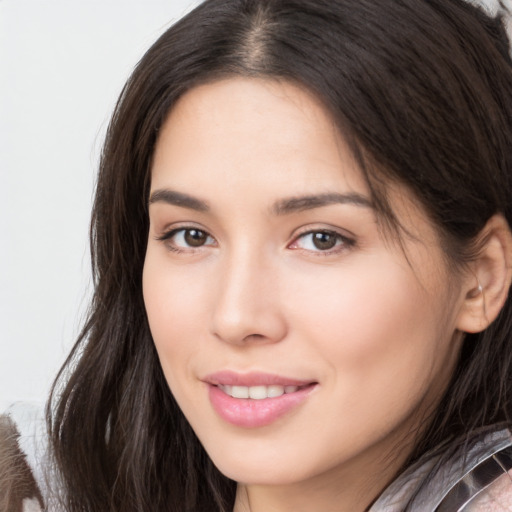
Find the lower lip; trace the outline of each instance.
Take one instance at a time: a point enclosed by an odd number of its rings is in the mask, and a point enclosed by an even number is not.
[[[209,397],[214,409],[220,417],[229,423],[240,427],[249,428],[254,428],[266,426],[271,424],[284,415],[304,402],[316,385],[316,383],[300,389],[292,393],[286,393],[278,397],[268,398],[259,400],[251,399],[239,399],[231,397],[214,385],[209,385]]]

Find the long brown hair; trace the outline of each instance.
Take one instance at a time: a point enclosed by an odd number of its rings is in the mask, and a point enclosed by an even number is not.
[[[512,226],[512,72],[508,43],[501,19],[493,19],[463,0],[207,0],[168,30],[145,54],[122,92],[111,121],[102,155],[91,226],[94,295],[86,324],[54,386],[47,413],[53,450],[65,492],[66,511],[229,511],[233,508],[236,484],[222,475],[213,465],[176,404],[164,378],[150,334],[142,296],[141,279],[148,233],[147,205],[151,159],[161,125],[181,94],[199,84],[233,75],[274,77],[298,83],[316,95],[333,115],[360,164],[382,219],[397,226],[385,194],[394,181],[406,185],[438,227],[448,258],[456,266],[467,261],[475,237],[493,214],[501,211]],[[489,424],[512,421],[512,309],[510,298],[498,318],[484,333],[467,335],[455,375],[425,434],[417,442],[411,461],[434,446]]]

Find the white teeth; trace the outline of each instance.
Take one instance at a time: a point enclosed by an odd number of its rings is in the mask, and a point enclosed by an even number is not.
[[[262,385],[258,386],[240,386],[218,385],[219,388],[225,393],[235,398],[241,398],[243,399],[248,398],[258,400],[278,397],[286,393],[295,393],[299,388],[299,386],[286,386],[274,385],[266,386]]]
[[[269,398],[274,397],[278,397],[282,395],[285,391],[283,386],[275,385],[271,385],[273,386],[268,386],[267,391],[267,395]]]
[[[249,388],[244,386],[232,386],[231,396],[235,398],[249,398]]]
[[[264,399],[268,397],[267,392],[267,390],[266,386],[252,386],[248,388],[249,397],[252,399]]]

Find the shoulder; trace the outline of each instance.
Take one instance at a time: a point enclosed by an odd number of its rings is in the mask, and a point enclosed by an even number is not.
[[[43,408],[33,404],[21,403],[16,403],[0,415],[0,509],[16,512],[39,512],[43,504],[42,492],[43,488],[44,461],[46,452],[46,437],[45,433]]]

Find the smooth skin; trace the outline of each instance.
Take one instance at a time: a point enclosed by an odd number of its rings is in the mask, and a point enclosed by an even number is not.
[[[239,483],[234,512],[356,512],[365,510],[395,475],[410,452],[415,436],[448,384],[463,339],[462,330],[479,330],[495,317],[493,308],[482,321],[483,294],[474,294],[480,267],[477,262],[466,272],[450,272],[435,229],[406,188],[394,185],[390,201],[401,223],[414,237],[403,236],[401,245],[383,231],[364,180],[343,139],[324,107],[310,93],[288,82],[235,77],[197,87],[179,99],[160,132],[152,165],[149,237],[143,279],[144,297],[151,330],[168,386],[218,470]],[[264,372],[318,383],[305,401],[268,426],[245,429],[227,422],[213,410],[204,377],[224,369],[239,373]],[[507,237],[490,236],[502,261]],[[496,277],[486,262],[484,276],[510,281],[509,270]],[[495,222],[508,233],[499,217]]]

